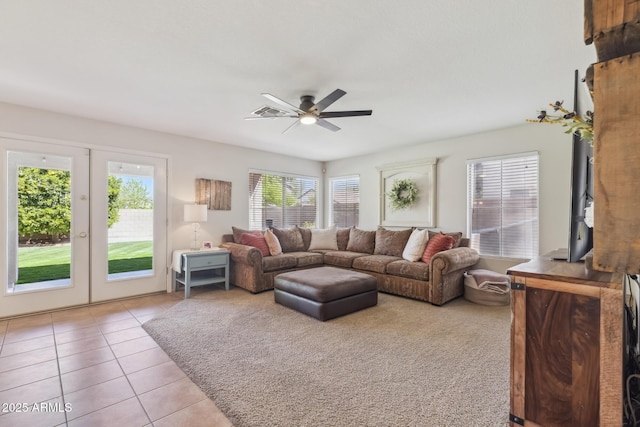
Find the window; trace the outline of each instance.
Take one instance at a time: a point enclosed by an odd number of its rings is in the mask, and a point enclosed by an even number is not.
[[[482,255],[529,259],[538,255],[538,165],[539,161],[537,153],[525,153],[512,156],[469,160],[467,164],[467,226],[468,234],[471,238],[471,247],[477,250]]]
[[[332,178],[329,180],[330,186],[330,191],[331,209],[330,213],[329,224],[343,227],[358,226],[359,218],[359,176],[350,176],[346,177]]]
[[[316,227],[317,210],[316,206],[318,183],[318,178],[287,175],[279,175],[272,173],[254,171],[249,173],[249,228],[259,230],[272,226],[283,228],[293,226]]]

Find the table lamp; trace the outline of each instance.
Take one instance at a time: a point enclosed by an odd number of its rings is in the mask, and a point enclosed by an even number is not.
[[[184,206],[184,222],[190,222],[193,224],[194,238],[190,250],[199,250],[200,248],[197,239],[197,233],[200,227],[199,222],[207,222],[207,205],[189,204]]]

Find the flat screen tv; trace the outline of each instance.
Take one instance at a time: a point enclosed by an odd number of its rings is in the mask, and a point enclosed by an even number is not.
[[[567,262],[577,262],[583,260],[585,255],[593,248],[593,230],[585,224],[585,210],[593,201],[594,172],[593,163],[593,148],[588,142],[581,139],[579,135],[573,134],[572,146],[571,190],[570,225]],[[586,85],[578,80],[578,70],[575,74],[574,109],[579,114],[583,114],[588,110],[593,111],[591,97],[586,89]],[[579,97],[578,92],[586,92],[586,96]]]

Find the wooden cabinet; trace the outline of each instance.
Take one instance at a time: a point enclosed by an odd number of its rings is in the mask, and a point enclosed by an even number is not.
[[[539,257],[529,262],[518,265],[508,270],[512,283],[511,303],[512,317],[511,333],[510,414],[511,425],[552,426],[622,426],[623,364],[622,350],[623,318],[622,275],[586,269],[584,263],[570,263]]]

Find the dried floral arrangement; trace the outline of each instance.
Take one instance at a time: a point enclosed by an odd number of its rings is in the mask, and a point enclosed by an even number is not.
[[[549,105],[556,114],[548,114],[546,110],[541,110],[536,120],[530,119],[526,121],[531,122],[559,124],[565,127],[570,128],[564,132],[570,134],[577,134],[582,139],[593,145],[593,112],[589,111],[585,113],[584,117],[579,115],[574,111],[570,111],[563,107],[563,101],[557,101]]]

